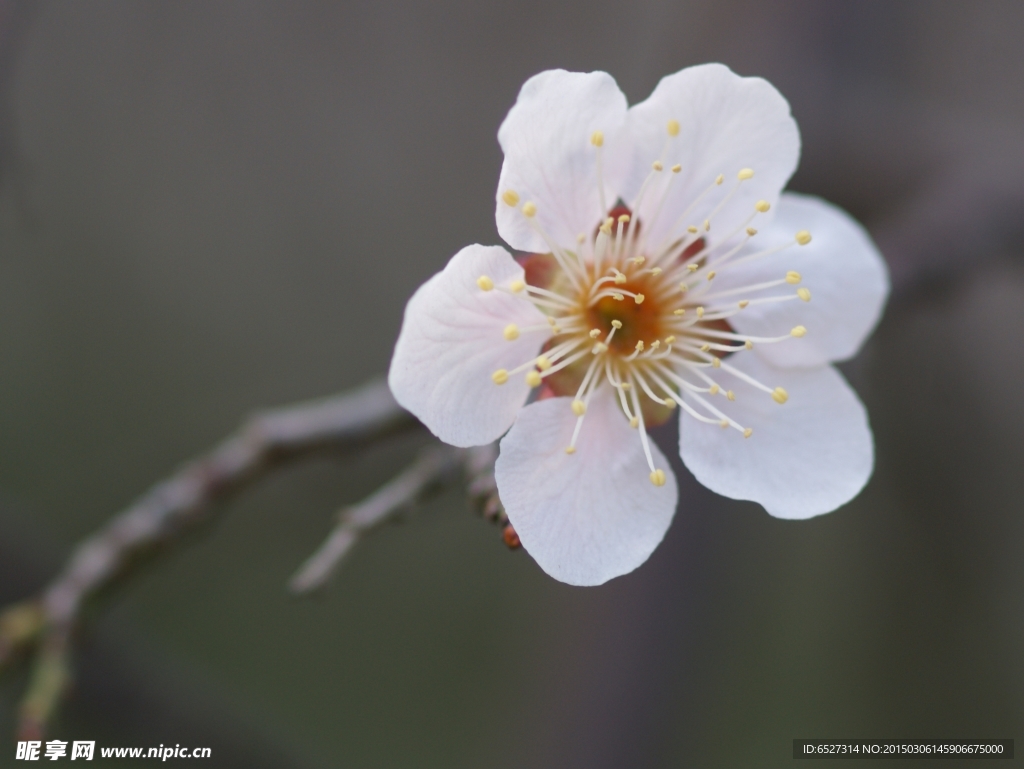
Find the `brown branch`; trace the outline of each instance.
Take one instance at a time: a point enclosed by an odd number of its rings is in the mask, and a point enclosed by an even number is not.
[[[0,613],[0,668],[20,649],[36,647],[32,679],[22,705],[20,733],[29,736],[39,735],[58,704],[68,680],[68,657],[72,634],[89,599],[131,568],[141,554],[173,540],[177,534],[207,519],[212,507],[278,468],[298,458],[323,452],[352,449],[416,425],[416,421],[396,404],[385,383],[378,380],[350,393],[257,414],[235,433],[203,457],[188,464],[171,477],[157,485],[77,547],[63,572],[47,587],[40,600],[20,603]]]

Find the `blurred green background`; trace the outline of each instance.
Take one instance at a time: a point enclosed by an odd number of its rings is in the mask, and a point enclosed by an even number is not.
[[[524,2],[23,2],[0,0],[0,600],[17,600],[45,584],[77,541],[190,456],[207,449],[254,409],[345,390],[385,371],[407,297],[465,243],[497,243],[492,202],[501,159],[495,135],[523,80],[546,67],[610,71],[633,103],[646,97],[662,75],[707,60],[770,79],[790,101],[804,137],[804,157],[792,188],[827,196],[867,222],[891,262],[897,290],[875,338],[844,370],[868,405],[877,441],[877,472],[863,495],[836,513],[806,522],[775,521],[756,505],[716,498],[679,466],[681,507],[665,542],[643,568],[602,588],[574,589],[547,578],[524,552],[510,553],[454,490],[360,546],[322,597],[294,601],[284,582],[327,532],[335,509],[370,492],[402,467],[424,438],[411,435],[342,462],[321,460],[285,472],[233,503],[218,522],[120,588],[91,625],[77,662],[77,684],[52,736],[126,746],[209,745],[215,767],[789,767],[793,737],[1024,737],[1024,404],[1024,267],[1020,208],[1024,205],[1024,5],[1019,2],[754,1]],[[14,765],[14,715],[24,670],[0,679],[0,766]],[[670,426],[657,437],[668,455],[676,439]]]

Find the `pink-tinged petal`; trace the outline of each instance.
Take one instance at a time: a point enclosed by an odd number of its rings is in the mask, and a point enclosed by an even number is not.
[[[512,375],[500,386],[491,379],[496,370],[513,368],[532,359],[550,334],[544,315],[521,294],[509,294],[500,289],[524,278],[522,267],[502,247],[471,245],[458,252],[443,270],[418,289],[408,303],[387,379],[397,401],[425,424],[441,441],[458,446],[484,445],[497,439],[510,427],[530,391],[522,374]],[[518,339],[506,340],[505,330],[511,323],[521,329]],[[481,276],[487,276],[496,288],[485,291],[477,284]],[[543,330],[527,331],[522,329],[540,325]]]
[[[780,405],[768,394],[727,373],[725,367],[714,373],[721,386],[735,391],[735,403],[714,395],[714,405],[741,425],[754,431],[746,440],[735,430],[702,423],[683,412],[680,424],[680,450],[683,461],[698,480],[708,488],[730,498],[757,501],[775,518],[803,519],[835,510],[857,495],[870,477],[874,462],[873,440],[865,409],[854,391],[831,365],[810,369],[776,369],[751,353],[739,353],[726,362],[772,388],[780,386],[788,392],[788,401]]]
[[[630,428],[609,386],[604,385],[592,397],[573,455],[566,454],[576,422],[568,397],[537,401],[523,409],[509,433],[503,438],[495,470],[500,497],[521,542],[545,572],[564,583],[583,586],[599,584],[632,571],[644,563],[663,538],[675,513],[678,495],[675,477],[662,453],[651,443],[655,467],[666,471],[666,485],[654,487],[637,430]]]
[[[604,214],[601,208],[597,171],[597,149],[590,140],[596,130],[604,134],[603,154],[615,153],[616,139],[626,115],[626,99],[611,76],[604,72],[578,73],[550,69],[533,77],[524,84],[514,105],[499,130],[498,139],[505,156],[498,185],[496,218],[499,235],[514,248],[534,252],[547,252],[551,250],[541,236],[532,228],[520,209],[530,201],[537,207],[535,221],[557,245],[574,248],[578,233],[593,234]],[[618,192],[617,153],[605,158],[606,206],[614,206]],[[510,190],[516,193],[518,204],[510,207],[502,198]]]
[[[736,184],[739,171],[752,168],[754,177],[743,182],[728,203],[714,216],[710,236],[711,243],[735,230],[754,210],[755,202],[764,199],[773,205],[798,164],[801,140],[787,101],[769,82],[759,78],[738,76],[722,64],[707,64],[686,68],[661,80],[648,100],[629,108],[626,131],[634,149],[632,173],[624,185],[624,198],[631,206],[655,160],[661,160],[665,169],[653,181],[638,211],[641,225],[648,228],[648,242],[653,246],[691,225],[700,226]],[[715,187],[681,222],[677,220],[720,174],[724,176],[723,185]],[[670,137],[666,128],[671,120],[678,123],[678,135]],[[676,175],[669,170],[678,163],[682,170]]]
[[[757,353],[775,366],[808,367],[852,358],[880,319],[890,286],[887,266],[865,229],[844,211],[816,197],[785,193],[779,202],[777,218],[759,232],[736,258],[794,240],[795,233],[806,229],[813,239],[804,246],[792,245],[782,251],[739,264],[734,271],[725,266],[714,283],[717,292],[784,278],[790,270],[800,274],[800,284],[787,284],[747,296],[732,296],[727,306],[734,307],[735,300],[795,293],[800,287],[809,290],[810,301],[793,300],[780,303],[752,304],[729,320],[738,332],[752,336],[777,337],[800,325],[806,328],[806,336],[780,343],[754,346]]]

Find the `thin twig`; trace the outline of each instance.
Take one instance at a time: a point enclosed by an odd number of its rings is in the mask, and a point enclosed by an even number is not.
[[[77,547],[62,574],[51,583],[40,600],[18,604],[0,614],[0,668],[18,649],[34,645],[37,649],[32,679],[22,705],[20,733],[27,736],[40,735],[58,703],[68,680],[68,655],[74,630],[87,600],[128,570],[143,553],[173,540],[178,533],[206,520],[212,507],[279,467],[301,457],[317,453],[355,448],[416,425],[416,421],[395,402],[384,382],[378,380],[350,393],[258,414],[204,457],[192,462],[155,487]]]
[[[422,450],[412,465],[368,497],[357,504],[343,509],[338,513],[338,523],[321,546],[300,568],[289,582],[290,589],[298,595],[323,587],[346,555],[362,535],[388,521],[396,515],[420,501],[463,467],[468,450],[459,449],[444,445],[435,445]]]

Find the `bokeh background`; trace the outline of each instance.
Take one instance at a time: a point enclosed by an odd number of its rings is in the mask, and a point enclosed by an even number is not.
[[[844,371],[868,405],[877,443],[877,469],[867,489],[843,510],[806,522],[775,521],[756,505],[722,499],[701,488],[678,463],[682,503],[668,538],[644,567],[601,588],[574,589],[548,579],[523,552],[511,553],[453,490],[360,546],[322,597],[295,601],[285,580],[328,530],[335,509],[368,493],[406,463],[423,437],[407,437],[343,462],[320,460],[281,474],[230,505],[220,520],[125,584],[97,611],[77,660],[77,684],[52,735],[122,746],[209,745],[215,767],[789,767],[793,737],[1024,737],[1024,226],[1024,5],[1019,2],[688,0],[476,2],[469,0],[345,2],[24,2],[0,1],[0,600],[16,600],[42,587],[78,540],[183,461],[214,443],[255,408],[341,391],[385,371],[407,297],[465,243],[496,243],[492,201],[501,160],[495,132],[525,78],[547,67],[610,71],[633,103],[645,98],[662,75],[707,60],[770,79],[789,99],[804,136],[803,162],[790,187],[834,199],[868,224],[890,262],[896,289],[878,333]],[[14,709],[26,675],[22,669],[0,679],[0,767],[14,763]],[[675,439],[671,426],[657,437],[668,455]]]

